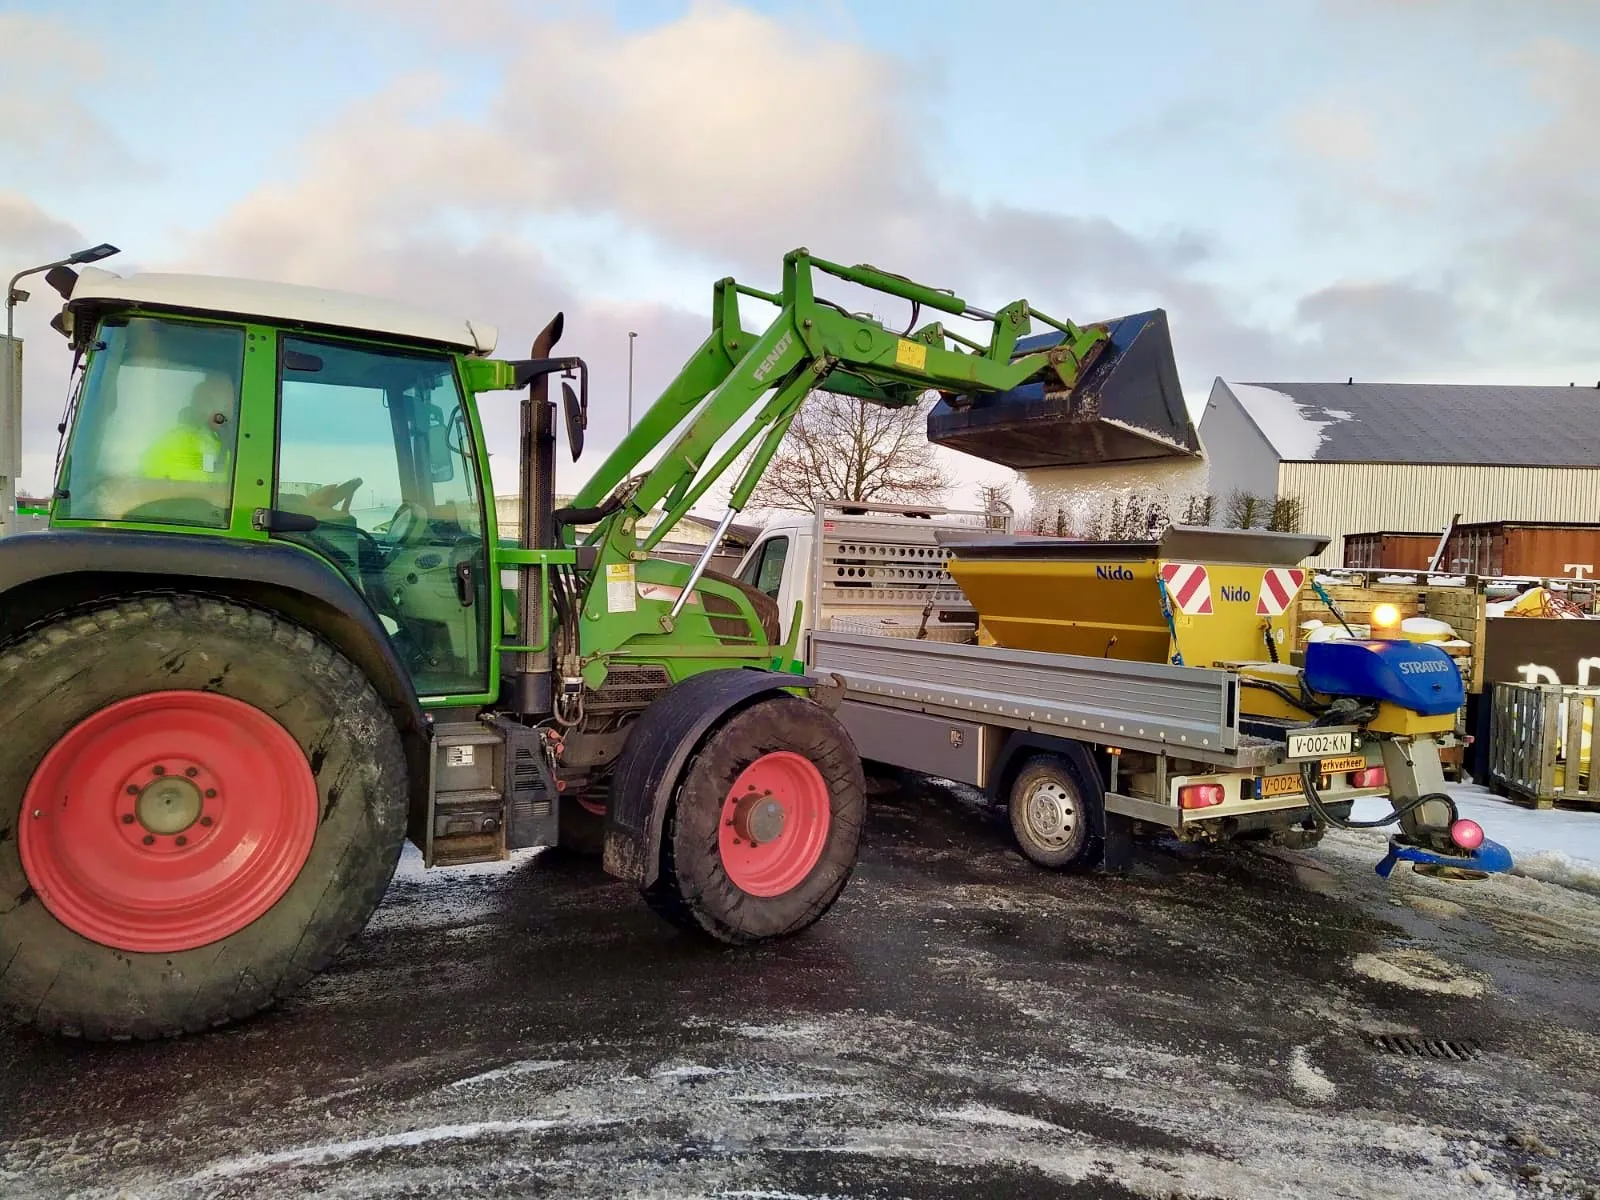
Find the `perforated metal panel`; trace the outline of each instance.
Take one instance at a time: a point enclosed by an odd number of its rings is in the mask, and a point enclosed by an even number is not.
[[[932,600],[936,606],[966,606],[964,595],[947,570],[949,552],[935,541],[938,527],[932,521],[922,522],[914,519],[874,520],[869,517],[840,517],[823,521],[818,565],[822,607],[873,608],[920,608]]]

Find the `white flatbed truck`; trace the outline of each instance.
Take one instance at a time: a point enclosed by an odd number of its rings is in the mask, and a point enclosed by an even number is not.
[[[989,635],[990,612],[980,613],[951,573],[951,553],[1033,556],[1032,546],[1058,551],[1056,540],[1011,537],[985,514],[919,506],[829,502],[810,515],[779,516],[769,521],[736,570],[737,578],[775,600],[786,624],[799,619],[805,669],[842,685],[840,716],[865,762],[969,784],[1008,812],[1019,849],[1035,863],[1062,870],[1124,865],[1136,834],[1160,832],[1186,840],[1261,840],[1302,847],[1318,842],[1330,822],[1342,823],[1358,797],[1397,795],[1403,824],[1434,829],[1433,852],[1459,865],[1464,848],[1439,844],[1437,831],[1455,825],[1453,805],[1446,812],[1437,748],[1452,737],[1445,720],[1396,710],[1391,699],[1316,696],[1298,690],[1305,709],[1294,704],[1296,667],[1274,661],[1287,618],[1255,617],[1258,597],[1227,586],[1228,578],[1263,577],[1265,565],[1315,554],[1317,538],[1175,529],[1157,543],[1074,544],[1080,574],[1045,585],[1047,606],[1074,613],[1084,607],[1072,597],[1137,583],[1172,559],[1208,557],[1213,583],[1251,614],[1235,618],[1222,613],[1225,601],[1189,621],[1167,612],[1174,652],[1156,661],[1003,647]],[[1207,616],[1260,628],[1265,662],[1184,666],[1181,648]],[[1113,621],[1062,621],[1074,639],[1114,626],[1108,644],[1120,637]],[[1408,661],[1430,648],[1394,647]],[[1157,584],[1165,610],[1170,591]]]

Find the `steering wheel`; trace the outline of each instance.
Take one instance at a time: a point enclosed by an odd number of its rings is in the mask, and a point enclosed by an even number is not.
[[[357,491],[364,481],[361,477],[355,477],[336,485],[328,485],[307,494],[306,501],[310,506],[333,510],[338,510],[349,516],[350,506]]]
[[[389,544],[396,549],[420,540],[428,532],[429,514],[421,505],[412,501],[402,501],[388,523]]]

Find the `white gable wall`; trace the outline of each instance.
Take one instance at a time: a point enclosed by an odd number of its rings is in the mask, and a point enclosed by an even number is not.
[[[1200,419],[1199,430],[1210,466],[1210,488],[1214,496],[1219,520],[1230,494],[1236,491],[1264,497],[1274,497],[1277,488],[1279,456],[1271,444],[1248,416],[1226,383],[1219,378],[1214,383]]]

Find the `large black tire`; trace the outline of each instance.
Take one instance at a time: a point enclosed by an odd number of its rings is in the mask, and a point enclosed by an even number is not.
[[[333,647],[304,628],[266,611],[213,598],[152,594],[78,611],[30,631],[0,652],[0,929],[0,1008],[48,1032],[94,1039],[151,1038],[204,1030],[255,1014],[298,988],[325,966],[366,923],[392,879],[405,834],[408,778],[400,739],[389,711],[360,670]],[[243,927],[196,948],[146,954],[113,948],[79,934],[56,917],[30,886],[19,850],[18,828],[24,794],[43,756],[78,723],[118,701],[168,690],[218,693],[254,707],[282,727],[307,757],[316,791],[315,827],[304,863],[277,901]]]
[[[711,732],[688,763],[665,822],[659,880],[644,892],[646,900],[656,911],[685,930],[730,944],[742,945],[794,935],[818,921],[838,899],[855,869],[866,808],[863,766],[848,734],[835,718],[815,702],[781,694],[746,707]],[[814,866],[795,885],[776,895],[754,895],[732,881],[718,845],[725,801],[745,768],[763,756],[785,751],[809,760],[826,787],[828,816],[826,836]]]
[[[1067,758],[1053,754],[1037,754],[1023,763],[1011,782],[1007,803],[1012,830],[1022,854],[1038,865],[1062,871],[1086,871],[1100,863],[1105,839],[1094,831],[1103,825],[1103,797],[1100,789],[1082,779]]]

